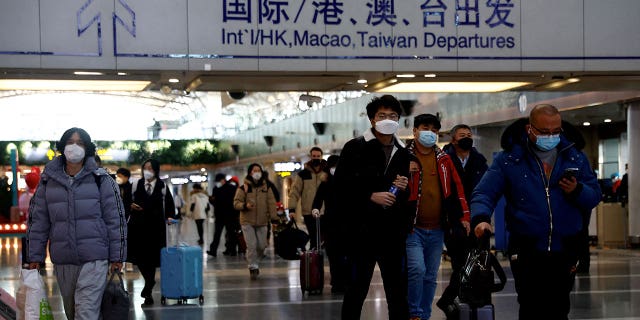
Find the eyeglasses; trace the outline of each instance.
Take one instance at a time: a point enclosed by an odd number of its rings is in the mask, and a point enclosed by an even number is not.
[[[375,116],[376,120],[383,120],[387,119],[391,120],[396,121],[399,119],[399,115],[396,113],[377,113]]]
[[[551,131],[547,130],[542,130],[538,128],[531,123],[530,122],[530,126],[540,133],[542,135],[558,135],[562,133],[564,129],[560,128],[559,128],[556,130]]]

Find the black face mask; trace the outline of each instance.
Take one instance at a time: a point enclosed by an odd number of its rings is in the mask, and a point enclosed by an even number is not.
[[[315,167],[320,166],[321,162],[321,159],[312,159],[311,161],[311,165]]]
[[[458,146],[463,150],[467,151],[471,149],[473,145],[473,139],[468,137],[467,137],[460,139],[458,142]]]

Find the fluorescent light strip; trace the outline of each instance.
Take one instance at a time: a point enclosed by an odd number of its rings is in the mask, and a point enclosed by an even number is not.
[[[392,93],[413,92],[499,92],[530,84],[529,82],[400,82],[377,90],[377,92],[388,92]]]
[[[42,91],[143,91],[150,83],[150,81],[118,80],[45,80],[23,79],[0,79],[0,90],[19,90]]]
[[[81,71],[77,71],[73,73],[76,75],[103,75],[103,73],[101,72],[97,72]]]

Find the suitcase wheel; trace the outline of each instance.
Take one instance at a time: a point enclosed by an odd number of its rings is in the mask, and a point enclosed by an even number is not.
[[[162,296],[161,297],[161,305],[166,305],[166,297]]]
[[[199,300],[198,300],[200,305],[203,305],[204,303],[204,299],[203,295],[201,295],[199,296]]]

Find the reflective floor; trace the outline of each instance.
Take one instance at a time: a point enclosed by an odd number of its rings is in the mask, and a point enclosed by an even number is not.
[[[339,319],[342,296],[330,294],[330,287],[326,285],[323,295],[303,296],[299,284],[299,261],[288,261],[275,257],[270,248],[261,264],[260,275],[257,280],[251,281],[243,257],[231,257],[220,255],[214,259],[205,257],[204,276],[204,305],[199,306],[196,299],[191,300],[185,305],[177,305],[175,300],[169,300],[166,306],[160,305],[160,284],[156,285],[153,294],[156,304],[149,307],[141,307],[142,300],[139,295],[143,285],[142,277],[135,269],[125,273],[126,286],[132,297],[131,319],[308,319]],[[592,249],[591,273],[587,275],[580,275],[576,280],[572,298],[572,308],[569,319],[640,319],[640,251],[632,250]],[[0,237],[0,286],[11,293],[15,292],[18,282],[18,264],[20,257],[20,242],[18,237]],[[387,319],[386,302],[379,271],[376,271],[363,311],[362,319]],[[506,260],[502,260],[509,278],[506,289],[493,295],[497,319],[516,319],[518,306],[511,276]],[[47,262],[45,280],[49,288],[49,297],[56,319],[65,319],[52,265]],[[444,262],[441,267],[436,295],[439,296],[449,277],[450,263]],[[432,319],[445,319],[444,314],[435,309]],[[325,268],[327,282],[329,275]]]

